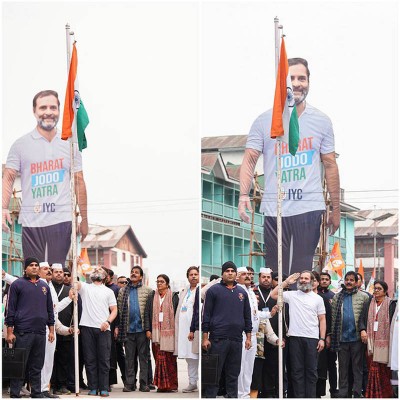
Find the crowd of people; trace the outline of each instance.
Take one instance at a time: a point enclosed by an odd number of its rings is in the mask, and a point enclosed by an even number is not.
[[[398,309],[397,300],[389,298],[387,283],[380,280],[374,281],[373,296],[363,289],[363,277],[352,270],[344,275],[344,283],[335,292],[330,289],[331,278],[328,272],[318,272],[307,270],[287,276],[283,273],[282,341],[279,341],[278,296],[278,274],[269,268],[260,268],[257,286],[254,281],[254,270],[249,267],[237,267],[232,261],[223,263],[221,277],[212,276],[209,283],[202,288],[201,298],[203,302],[202,335],[202,350],[211,355],[217,355],[218,359],[215,384],[202,384],[202,397],[211,398],[222,396],[229,398],[279,398],[279,365],[278,348],[282,346],[283,358],[282,369],[284,398],[319,398],[326,396],[327,380],[331,398],[386,398],[397,397],[398,345]]]
[[[113,385],[118,382],[117,369],[119,365],[124,392],[141,391],[178,392],[177,358],[185,359],[188,367],[189,384],[182,393],[197,392],[199,353],[199,268],[195,266],[188,267],[187,274],[188,286],[178,292],[171,291],[169,276],[162,274],[157,277],[155,291],[143,283],[143,269],[137,265],[132,267],[129,278],[120,275],[114,284],[114,271],[101,267],[95,267],[88,282],[78,281],[73,285],[70,270],[57,262],[51,265],[29,256],[24,263],[24,275],[20,277],[11,276],[3,270],[2,275],[6,285],[2,295],[5,306],[5,327],[3,337],[8,344],[25,350],[25,379],[9,379],[10,398],[19,398],[25,395],[35,398],[54,398],[75,392],[75,351],[73,318],[75,302],[78,309],[79,386],[81,390],[88,390],[88,395],[108,397]],[[155,368],[153,373],[151,353],[154,359]],[[84,382],[83,368],[88,382]],[[9,383],[3,379],[3,385]]]

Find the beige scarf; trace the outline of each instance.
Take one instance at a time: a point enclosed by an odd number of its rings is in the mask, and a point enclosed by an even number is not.
[[[389,337],[390,333],[389,310],[390,298],[385,297],[377,314],[376,313],[376,303],[375,298],[372,299],[369,307],[367,327],[368,347],[368,354],[373,356],[373,361],[381,363],[387,364],[389,359]],[[378,330],[374,333],[374,322],[378,320]]]
[[[153,302],[152,331],[152,339],[153,343],[159,343],[161,351],[174,352],[175,334],[174,326],[175,322],[172,300],[172,292],[168,287],[168,289],[164,296],[164,301],[160,307],[160,303],[161,297],[156,289]],[[159,323],[159,315],[161,311],[163,314],[163,321]]]

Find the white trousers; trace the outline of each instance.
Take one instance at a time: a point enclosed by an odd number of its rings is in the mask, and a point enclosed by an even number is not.
[[[198,377],[198,373],[199,359],[196,359],[186,358],[186,361],[188,365],[188,372],[189,380],[189,384],[193,385],[197,385]]]
[[[241,370],[238,379],[238,398],[249,398],[250,396],[251,384],[257,346],[256,334],[254,333],[251,337],[251,341],[252,345],[251,349],[247,350],[245,348],[245,344],[246,336],[244,335],[242,347],[242,351]]]
[[[52,343],[48,341],[49,329],[50,328],[46,327],[46,342],[45,355],[44,364],[41,373],[41,385],[42,391],[49,391],[50,387],[50,380],[52,375],[54,360],[54,355],[56,347],[56,334],[54,334],[54,340]]]

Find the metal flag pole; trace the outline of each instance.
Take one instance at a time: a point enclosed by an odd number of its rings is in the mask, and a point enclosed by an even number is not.
[[[278,356],[279,364],[278,362],[279,374],[279,398],[283,399],[283,352],[281,344],[283,339],[282,314],[283,308],[283,299],[282,276],[282,204],[281,181],[281,137],[277,137],[277,183],[277,238],[278,272],[278,299],[277,303],[278,307],[278,331],[279,337]],[[282,29],[282,25],[279,25],[279,21],[278,17],[274,17],[275,33],[275,77],[277,78],[278,74],[280,42],[280,34],[279,30]]]
[[[73,315],[74,337],[74,353],[75,375],[75,392],[76,396],[79,396],[79,359],[78,326],[78,305],[77,298],[78,300],[77,291],[77,276],[76,235],[77,230],[76,223],[76,205],[75,186],[74,163],[74,148],[73,137],[69,138],[70,144],[70,173],[71,207],[72,224],[71,243],[71,251],[73,263],[72,273],[73,279],[73,286],[75,290]],[[67,22],[66,27],[67,64],[67,78],[68,80],[71,58],[71,48],[70,37],[74,35],[74,33],[70,31],[70,26]],[[76,124],[76,120],[74,118],[74,124]]]

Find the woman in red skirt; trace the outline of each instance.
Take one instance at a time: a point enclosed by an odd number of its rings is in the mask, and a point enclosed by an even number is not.
[[[157,392],[176,392],[178,388],[177,357],[173,355],[175,348],[175,315],[179,300],[178,293],[173,293],[170,288],[169,283],[170,281],[168,275],[162,274],[157,277],[157,290],[150,294],[146,304],[145,317],[145,329],[147,337],[152,340],[152,350],[155,361],[155,369],[154,384],[158,387]]]
[[[367,398],[389,398],[393,397],[393,392],[390,380],[391,378],[391,371],[387,364],[389,359],[390,322],[394,310],[391,306],[391,300],[388,296],[388,285],[383,281],[377,280],[374,284],[374,295],[368,306],[368,303],[363,312],[363,316],[360,320],[360,328],[362,341],[367,344],[368,383],[365,396]]]

